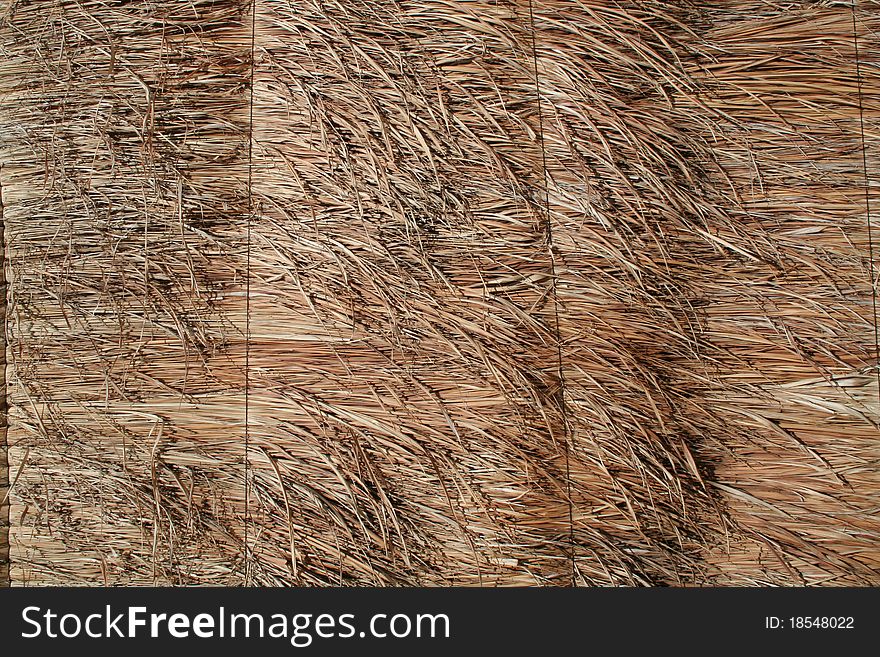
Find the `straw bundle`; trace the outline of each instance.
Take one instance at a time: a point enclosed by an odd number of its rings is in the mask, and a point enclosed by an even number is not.
[[[21,2],[3,5],[3,182],[10,285],[9,299],[11,463],[22,471],[15,490],[13,580],[25,582],[234,582],[243,500],[241,365],[226,354],[225,345],[245,325],[218,308],[222,296],[241,289],[243,242],[228,237],[247,219],[241,214],[247,126],[244,80],[248,70],[249,43],[239,29],[244,19],[240,2],[173,3]]]
[[[255,1],[137,2],[112,5],[84,0],[35,0],[0,5],[0,167],[8,265],[12,581],[21,584],[152,583],[348,585],[873,584],[880,582],[878,424],[880,420],[870,205],[875,202],[880,151],[880,3],[861,1],[854,12],[836,2],[605,3],[582,0]]]
[[[722,238],[741,249],[741,258],[727,260],[724,276],[716,276],[707,295],[707,337],[723,373],[706,396],[725,427],[725,444],[716,443],[717,480],[748,543],[717,557],[731,582],[876,584],[880,558],[876,505],[880,479],[877,463],[878,392],[876,274],[867,209],[876,211],[880,149],[880,100],[878,96],[878,3],[862,3],[855,16],[839,7],[812,3],[781,15],[754,2],[748,26],[741,21],[742,2],[719,7],[707,40],[723,54],[704,67],[714,94],[705,103],[729,119],[712,127],[730,144],[716,154],[740,201]]]

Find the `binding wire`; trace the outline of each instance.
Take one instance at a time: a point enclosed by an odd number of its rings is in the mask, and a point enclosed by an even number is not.
[[[244,426],[244,508],[243,527],[244,549],[244,586],[250,586],[252,576],[252,556],[249,541],[248,523],[250,512],[250,468],[249,464],[250,440],[249,410],[250,402],[250,387],[251,289],[251,236],[254,211],[253,190],[253,155],[255,63],[255,40],[257,0],[253,0],[250,7],[251,11],[249,103],[247,191],[248,195],[245,248],[246,248],[245,301],[245,317]]]
[[[537,49],[537,32],[533,4],[533,0],[529,0],[528,6],[531,35],[531,44],[539,124],[538,137],[541,150],[544,191],[545,222],[544,227],[550,259],[551,294],[554,311],[554,336],[556,344],[557,368],[557,377],[559,384],[559,406],[563,424],[563,446],[564,452],[565,486],[568,508],[570,577],[569,586],[575,587],[577,579],[570,460],[570,433],[567,406],[565,396],[565,381],[563,364],[556,271],[556,259],[553,244],[552,218],[550,214],[549,179],[544,131],[541,93]]]
[[[857,0],[852,0],[851,6],[853,37],[857,84],[857,96],[859,115],[862,160],[864,179],[865,206],[868,237],[869,271],[872,296],[872,307],[874,331],[874,368],[878,385],[878,401],[880,401],[880,328],[878,320],[877,283],[875,271],[873,231],[871,216],[870,189],[870,181],[868,169],[866,137],[865,132],[861,66],[858,33],[857,18],[858,9]]]

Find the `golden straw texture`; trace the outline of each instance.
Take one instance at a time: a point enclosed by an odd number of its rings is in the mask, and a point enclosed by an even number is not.
[[[719,1],[606,3],[599,0],[216,0],[107,3],[94,0],[3,0],[0,7],[0,166],[8,278],[9,438],[13,584],[510,585],[875,585],[880,583],[880,395],[875,313],[876,271],[868,211],[880,208],[880,3]]]

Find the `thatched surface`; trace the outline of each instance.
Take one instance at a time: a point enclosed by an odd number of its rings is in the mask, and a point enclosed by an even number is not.
[[[247,107],[243,94],[249,51],[240,2],[150,3],[15,2],[3,5],[3,181],[10,278],[10,378],[12,462],[25,468],[16,490],[14,578],[22,582],[234,582],[239,571],[242,493],[242,364],[230,357],[225,347],[244,326],[219,308],[222,297],[241,291],[243,243],[238,237],[245,194]]]
[[[102,4],[68,0],[0,4],[0,167],[9,275],[10,463],[18,477],[12,493],[13,580],[17,583],[390,584],[880,584],[878,429],[880,404],[867,210],[880,184],[880,2],[860,1],[855,15],[840,3],[679,3],[461,0],[297,2],[237,1]]]
[[[880,41],[880,4],[861,2],[856,15],[861,85],[857,76],[852,14],[838,6],[808,5],[782,15],[755,2],[747,29],[741,23],[742,2],[719,6],[708,41],[723,54],[705,69],[714,92],[705,103],[730,119],[711,126],[730,145],[714,151],[740,200],[723,239],[742,249],[742,257],[726,260],[724,276],[714,276],[706,312],[709,344],[716,349],[719,372],[706,404],[724,425],[724,445],[715,440],[716,475],[740,530],[752,540],[717,558],[732,582],[877,584],[880,565],[879,518],[875,511],[880,483],[877,424],[880,418],[876,340],[876,262],[870,260],[866,193],[876,219],[880,164]]]

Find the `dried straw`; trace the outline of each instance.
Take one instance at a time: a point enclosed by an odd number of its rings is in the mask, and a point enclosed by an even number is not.
[[[151,3],[49,2],[5,3],[2,9],[3,178],[10,285],[10,461],[24,470],[13,497],[13,580],[22,583],[234,583],[240,580],[243,488],[241,366],[225,348],[244,327],[221,308],[224,298],[241,290],[243,244],[228,236],[246,221],[241,212],[247,120],[244,80],[248,66],[248,41],[239,28],[245,19],[241,2],[184,2]]]
[[[11,493],[14,583],[401,585],[880,584],[877,353],[866,197],[875,204],[880,158],[880,3],[861,0],[855,17],[840,3],[720,0],[711,4],[574,0],[356,0],[247,3],[241,0],[107,4],[85,0],[35,0],[0,5],[0,160],[9,276],[9,461],[20,476]]]

